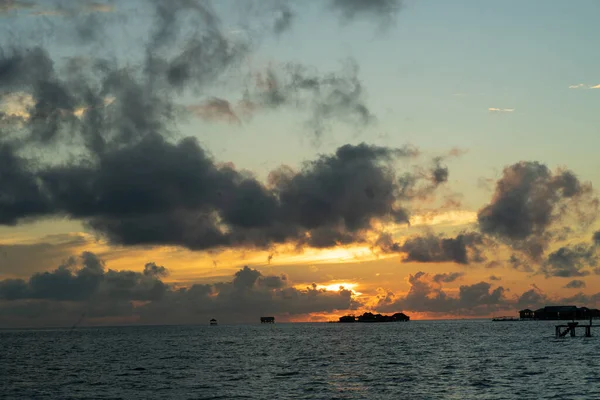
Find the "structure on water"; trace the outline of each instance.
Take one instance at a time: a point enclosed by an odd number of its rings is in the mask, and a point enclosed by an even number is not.
[[[591,309],[586,307],[566,306],[546,306],[536,310],[525,309],[518,312],[522,320],[579,320],[600,319],[600,310],[596,309]]]
[[[275,322],[275,317],[269,316],[271,317],[261,317],[260,320],[261,323],[271,323],[271,324]]]
[[[339,318],[339,323],[346,323],[361,322],[365,323],[388,322],[406,322],[410,320],[410,317],[403,313],[397,313],[390,316],[386,315],[379,314],[375,314],[367,312],[362,315],[357,317],[351,315],[343,316]]]
[[[210,326],[214,326],[218,325],[217,320],[213,318],[209,321]]]
[[[576,337],[576,328],[584,328],[584,337],[591,337],[592,319],[590,319],[590,323],[586,325],[579,325],[579,322],[574,321],[566,324],[567,325],[555,325],[555,334],[557,338],[564,337],[568,334],[572,337]],[[563,328],[567,328],[564,331]],[[599,324],[595,326],[600,326]]]

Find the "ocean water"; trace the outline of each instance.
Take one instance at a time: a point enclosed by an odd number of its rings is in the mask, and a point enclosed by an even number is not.
[[[81,328],[74,330],[0,330],[0,399],[600,399],[600,327],[595,329],[595,337],[554,338],[554,322],[500,322],[468,321],[413,321],[406,323],[360,324],[300,324],[248,325]]]

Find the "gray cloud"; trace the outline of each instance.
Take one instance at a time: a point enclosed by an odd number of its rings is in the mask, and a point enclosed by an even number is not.
[[[38,179],[35,173],[30,166],[30,162],[16,154],[13,146],[6,144],[0,143],[0,185],[4,194],[0,198],[0,224],[5,225],[16,225],[19,220],[41,216],[50,212],[51,208],[49,200],[44,194],[38,184]]]
[[[353,60],[347,61],[340,72],[321,75],[316,71],[297,63],[291,63],[278,67],[272,67],[263,72],[256,74],[247,91],[241,104],[245,112],[255,112],[260,109],[276,109],[288,107],[307,109],[310,114],[307,125],[318,138],[328,129],[331,120],[344,122],[354,127],[364,127],[373,122],[375,118],[367,106],[365,96],[365,90],[358,76],[358,66]]]
[[[534,270],[533,268],[528,261],[524,260],[515,254],[511,254],[509,258],[508,263],[512,268],[518,271],[525,272],[533,272]]]
[[[22,128],[9,124],[7,131],[20,132],[1,141],[0,183],[11,195],[0,198],[0,224],[11,225],[47,216],[63,216],[79,219],[117,244],[178,245],[197,250],[233,246],[264,247],[286,242],[322,247],[362,241],[375,220],[408,223],[409,210],[399,204],[410,201],[393,169],[395,159],[417,155],[412,148],[393,149],[362,144],[341,146],[334,155],[323,155],[294,173],[283,167],[271,174],[271,182],[266,185],[247,173],[216,163],[192,137],[173,141],[175,121],[180,110],[174,100],[181,94],[199,94],[220,78],[226,77],[252,49],[247,41],[230,39],[210,4],[188,0],[148,2],[154,16],[139,66],[122,66],[112,57],[72,57],[64,62],[55,60],[45,48],[13,48],[0,54],[0,90],[15,93],[25,93],[33,99],[21,119]],[[363,88],[357,77],[357,66],[351,62],[343,72],[321,76],[298,64],[289,65],[279,74],[273,71],[256,80],[258,88],[246,102],[270,108],[301,102],[310,109],[312,125],[319,132],[329,119],[348,120],[354,125],[366,123],[372,118],[363,101]],[[224,116],[237,118],[230,104],[216,97],[195,110],[207,117]],[[27,158],[39,150],[66,153],[68,162],[56,160],[47,163]],[[411,182],[446,180],[447,171],[437,163],[430,178],[410,172]],[[79,17],[64,19],[56,28],[71,29]],[[269,5],[273,9],[285,10],[289,3]],[[100,36],[107,23],[101,22],[97,28]],[[90,33],[92,43],[101,39]]]
[[[16,279],[0,281],[0,300],[26,300],[83,301],[96,300],[100,298],[144,301],[158,299],[165,294],[167,287],[159,278],[167,270],[153,264],[148,264],[143,273],[128,271],[105,271],[105,263],[94,254],[89,252],[84,252],[77,258],[71,257],[54,271],[33,274],[28,280]]]
[[[373,19],[384,26],[389,24],[394,21],[403,4],[403,0],[330,0],[330,8],[335,11],[339,12],[340,16],[346,21],[350,21],[359,18],[364,18]]]
[[[542,265],[540,269],[547,277],[579,277],[589,275],[590,271],[585,268],[597,266],[598,257],[593,248],[582,244],[577,245],[565,246],[549,254],[547,259]]]
[[[593,195],[591,185],[581,183],[573,173],[567,170],[552,173],[546,166],[537,162],[520,162],[504,169],[503,176],[496,184],[496,190],[491,203],[482,208],[477,215],[481,232],[496,237],[535,260],[539,260],[552,237],[551,227],[562,219],[565,213],[571,212],[581,226],[586,226],[596,218],[598,202]]]
[[[563,287],[566,288],[578,288],[576,289],[585,288],[586,286],[585,281],[581,280],[572,280]]]
[[[518,297],[516,303],[517,309],[523,309],[527,308],[536,310],[535,309],[546,306],[551,300],[536,286],[532,284],[532,289],[528,290]]]
[[[479,233],[462,233],[453,238],[447,238],[430,234],[426,236],[416,236],[408,238],[402,245],[393,241],[391,236],[383,234],[378,240],[378,246],[385,252],[397,252],[406,254],[405,262],[455,262],[461,264],[468,264],[471,262],[481,262],[485,260],[482,253],[484,243],[484,239]]]
[[[143,272],[106,270],[105,263],[92,253],[84,253],[79,257],[71,258],[53,271],[33,274],[28,280],[14,279],[0,281],[0,321],[23,325],[40,323],[45,324],[56,324],[73,323],[83,312],[88,323],[117,321],[122,318],[129,323],[182,323],[215,317],[224,322],[256,322],[261,315],[268,314],[282,316],[350,309],[359,306],[349,290],[329,291],[318,289],[315,284],[301,290],[292,287],[286,275],[268,276],[246,266],[238,271],[230,282],[220,282],[213,284],[196,284],[183,288],[168,285],[161,280],[168,270],[151,262],[146,265]]]
[[[102,155],[96,166],[88,164],[52,167],[39,174],[56,212],[87,220],[90,226],[109,237],[115,243],[128,245],[145,244],[166,244],[179,245],[198,250],[226,246],[250,246],[267,247],[271,244],[292,241],[317,247],[329,247],[341,243],[360,242],[374,219],[404,222],[408,221],[408,211],[396,205],[401,198],[394,174],[388,166],[397,158],[411,156],[410,151],[365,145],[342,146],[335,153],[307,163],[299,173],[281,168],[271,174],[269,188],[250,176],[239,172],[228,166],[217,166],[194,139],[186,139],[178,144],[170,144],[159,136],[148,136],[138,144]]]
[[[462,272],[455,272],[451,273],[447,273],[435,274],[432,278],[433,281],[439,283],[450,283],[455,281],[458,279],[462,278],[465,274]]]
[[[388,300],[379,304],[377,309],[400,309],[418,312],[445,313],[457,315],[487,315],[501,309],[506,309],[510,307],[510,302],[505,296],[505,289],[501,287],[492,289],[490,284],[486,282],[481,282],[471,285],[461,285],[457,297],[449,296],[442,288],[428,273],[419,272],[413,275],[409,275],[409,283],[411,287],[406,296],[395,297],[392,301]]]

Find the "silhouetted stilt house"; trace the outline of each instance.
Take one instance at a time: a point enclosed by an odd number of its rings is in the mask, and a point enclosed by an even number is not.
[[[214,326],[218,325],[217,320],[213,318],[213,320],[212,318],[209,322],[210,326]]]
[[[271,324],[275,322],[275,318],[273,317],[261,317],[260,319],[261,323],[271,323]]]
[[[520,318],[523,319],[533,319],[534,317],[534,311],[529,309],[526,309],[519,311]]]
[[[547,306],[542,308],[541,308],[534,311],[527,309],[519,311],[520,317],[522,319],[547,320],[577,320],[600,319],[600,310],[596,309],[591,309],[586,307],[566,306]]]

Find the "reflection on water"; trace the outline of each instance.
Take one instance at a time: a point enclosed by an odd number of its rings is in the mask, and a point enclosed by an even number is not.
[[[135,399],[165,398],[224,399],[400,399],[477,399],[600,398],[600,377],[597,373],[600,362],[600,329],[596,329],[596,337],[555,339],[553,322],[413,321],[407,323],[375,324],[290,324],[231,326],[88,328],[73,330],[38,330],[0,331],[0,398],[66,399],[71,398],[112,398]]]

